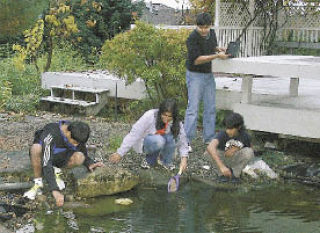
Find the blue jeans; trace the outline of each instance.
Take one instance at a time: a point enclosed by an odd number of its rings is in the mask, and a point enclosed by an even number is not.
[[[161,135],[154,135],[150,134],[145,137],[143,145],[144,151],[147,154],[146,157],[147,162],[153,167],[156,163],[158,156],[160,156],[160,158],[165,165],[171,164],[176,145],[172,134],[170,132],[169,134]]]
[[[202,100],[204,105],[203,120],[203,138],[204,142],[210,142],[213,138],[215,134],[216,103],[216,85],[213,73],[202,73],[192,72],[187,69],[186,76],[186,80],[188,91],[188,105],[185,116],[185,120],[184,125],[186,134],[190,143],[196,135],[196,131],[198,116],[198,110],[200,101]]]

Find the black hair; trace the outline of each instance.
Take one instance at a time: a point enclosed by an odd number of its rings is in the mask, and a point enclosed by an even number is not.
[[[176,101],[173,99],[165,99],[165,100],[161,102],[157,116],[156,123],[156,129],[158,130],[163,129],[165,125],[161,118],[161,116],[164,112],[168,112],[172,113],[172,119],[173,117],[171,130],[174,137],[176,139],[179,134],[180,130],[178,111],[178,109]]]
[[[86,143],[89,137],[90,133],[90,129],[89,125],[83,122],[77,121],[71,123],[70,124],[67,129],[71,132],[71,138],[72,138],[78,142],[78,143],[82,144]]]
[[[201,13],[197,15],[196,20],[196,25],[201,26],[207,25],[211,25],[212,23],[212,18],[210,14],[208,13]]]
[[[238,113],[234,113],[234,112],[225,117],[223,121],[223,125],[228,129],[238,128],[239,130],[243,130],[245,129],[243,117]]]

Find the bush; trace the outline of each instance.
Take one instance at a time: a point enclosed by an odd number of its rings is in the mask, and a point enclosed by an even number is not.
[[[5,107],[7,111],[19,112],[30,113],[35,113],[39,104],[39,97],[41,97],[37,94],[29,94],[27,95],[22,95],[24,96],[18,95],[12,96],[11,98],[7,100],[6,105]]]
[[[56,47],[53,51],[52,62],[49,71],[55,71],[59,72],[68,71],[84,71],[88,70],[89,67],[79,53],[75,50],[72,47],[66,40],[65,42],[64,42],[60,45]],[[42,56],[39,60],[38,63],[40,67],[43,67],[43,63],[44,65],[46,61],[46,56]]]
[[[12,57],[7,59],[0,60],[0,70],[2,71],[0,74],[0,110],[4,110],[18,112],[25,112],[27,113],[36,111],[39,105],[39,99],[47,91],[41,88],[41,80],[40,75],[34,64],[26,64],[24,70],[20,70],[15,67]],[[88,69],[86,64],[79,54],[72,49],[71,45],[65,43],[63,47],[56,48],[53,52],[51,71],[72,71],[76,70],[79,71]],[[42,68],[46,61],[46,57],[43,56],[38,59],[38,63]]]
[[[12,95],[11,83],[6,80],[4,80],[0,79],[0,110],[4,109],[5,105],[6,105],[7,101],[9,101]]]
[[[119,76],[125,78],[130,83],[139,78],[143,79],[145,83],[149,100],[151,100],[153,106],[157,106],[164,98],[176,98],[181,105],[186,106],[187,100],[187,94],[185,80],[185,62],[187,51],[185,43],[186,39],[189,34],[189,30],[169,30],[157,29],[151,25],[137,21],[136,27],[132,30],[117,35],[111,40],[106,41],[102,49],[102,55],[100,61],[100,65]]]

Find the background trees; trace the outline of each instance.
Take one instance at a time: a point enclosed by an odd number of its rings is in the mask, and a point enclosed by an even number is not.
[[[37,19],[41,17],[43,11],[48,5],[48,0],[14,0],[16,1],[8,0],[0,0],[0,43],[4,43],[13,41],[17,36],[21,35],[23,31],[31,27]]]
[[[71,3],[72,9],[72,13],[78,26],[79,30],[76,36],[81,38],[81,40],[74,44],[85,58],[89,62],[93,63],[97,62],[97,53],[101,48],[105,40],[110,39],[118,33],[130,28],[130,24],[132,21],[132,14],[140,10],[141,12],[141,2],[132,5],[131,0],[120,0],[122,1],[114,0],[72,0]]]

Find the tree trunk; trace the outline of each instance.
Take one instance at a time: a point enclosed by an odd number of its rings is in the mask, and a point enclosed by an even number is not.
[[[49,52],[48,50],[48,55],[46,64],[44,68],[44,72],[47,72],[50,68],[52,59],[53,49],[53,40],[51,36],[49,38],[48,46]]]

